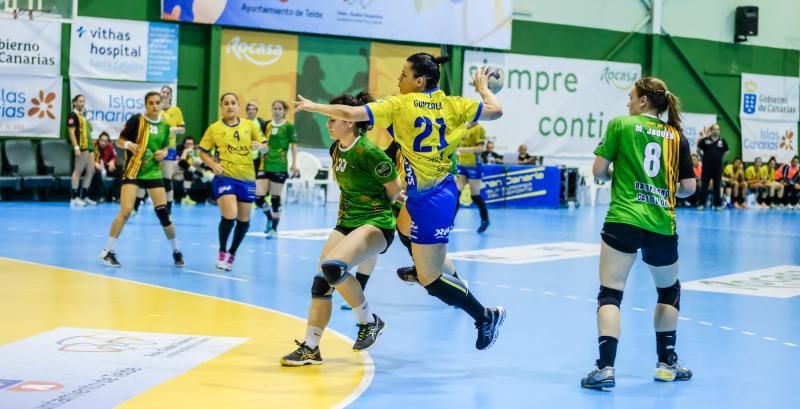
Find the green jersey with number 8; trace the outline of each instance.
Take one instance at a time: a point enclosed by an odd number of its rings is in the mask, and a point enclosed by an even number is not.
[[[675,128],[653,116],[644,114],[640,115],[618,117],[609,122],[605,137],[593,153],[613,162],[611,193],[611,202],[606,218],[606,222],[622,223],[631,225],[663,235],[674,235],[676,230],[675,215],[676,192],[679,180],[693,178],[690,147],[687,139]]]

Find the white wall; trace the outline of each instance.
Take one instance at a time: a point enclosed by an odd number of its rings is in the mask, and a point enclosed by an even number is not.
[[[732,43],[733,39],[734,15],[736,6],[750,5],[759,7],[759,35],[751,38],[745,44],[800,50],[800,0],[663,0],[662,28],[673,36],[695,38]],[[640,0],[514,0],[515,19],[606,29],[618,31],[629,32],[647,15],[647,10]],[[649,24],[640,32],[647,32],[650,28]]]

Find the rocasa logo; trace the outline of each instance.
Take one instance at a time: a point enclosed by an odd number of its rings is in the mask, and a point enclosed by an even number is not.
[[[241,40],[238,35],[230,40],[226,47],[226,54],[232,54],[238,59],[243,61],[246,60],[258,66],[268,66],[278,61],[283,53],[283,47],[279,44],[267,44],[254,42],[250,43]]]
[[[639,78],[639,73],[636,72],[612,70],[611,67],[606,67],[601,74],[601,80],[621,90],[629,90]]]
[[[44,90],[40,90],[38,96],[33,98],[31,101],[33,106],[28,110],[27,115],[30,117],[44,118],[46,116],[51,119],[55,119],[55,116],[53,112],[54,108],[53,102],[57,96],[53,91],[45,94]]]
[[[82,25],[76,29],[79,38],[83,38],[84,35],[88,33],[91,38],[97,40],[131,41],[131,33],[126,31],[117,31],[110,27],[99,27],[90,29]]]

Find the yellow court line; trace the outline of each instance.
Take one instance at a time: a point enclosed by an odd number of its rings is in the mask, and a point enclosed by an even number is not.
[[[325,363],[321,366],[294,368],[279,367],[278,359],[295,348],[292,337],[301,337],[305,330],[305,320],[283,312],[242,302],[99,274],[0,257],[3,284],[0,288],[0,309],[25,311],[25,314],[10,314],[4,320],[5,324],[0,336],[0,345],[31,337],[58,327],[79,327],[141,332],[151,332],[249,338],[245,343],[125,402],[119,407],[132,408],[216,407],[235,408],[280,408],[291,407],[314,408],[344,407],[356,400],[368,387],[374,376],[374,364],[369,354],[352,352],[352,340],[337,331],[327,329],[322,341],[322,353]]]

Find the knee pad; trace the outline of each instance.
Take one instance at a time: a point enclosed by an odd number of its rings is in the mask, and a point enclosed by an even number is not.
[[[328,283],[325,277],[321,275],[316,275],[313,280],[311,292],[313,298],[331,298],[332,294],[334,290]]]
[[[266,203],[265,198],[264,196],[257,196],[255,202],[256,205],[259,209],[263,209]]]
[[[281,200],[280,196],[274,195],[271,196],[271,201],[272,211],[278,214],[281,210]]]
[[[661,304],[671,305],[678,310],[680,310],[680,290],[681,288],[679,280],[677,280],[672,286],[664,288],[657,288],[658,296],[658,303]]]
[[[173,189],[172,181],[173,180],[164,178],[163,180],[164,186],[166,192],[171,192]]]
[[[163,205],[155,207],[155,212],[160,222],[163,227],[169,226],[172,222],[169,211],[166,205]]]
[[[623,296],[623,291],[618,290],[606,287],[601,285],[600,290],[598,296],[598,308],[599,308],[605,305],[614,305],[620,307]]]
[[[411,238],[402,234],[398,232],[399,239],[403,245],[405,247],[406,247],[410,256],[412,255]]]
[[[348,273],[348,265],[340,261],[334,260],[327,260],[321,263],[321,270],[323,274],[329,285],[334,286],[340,283],[347,277]]]

